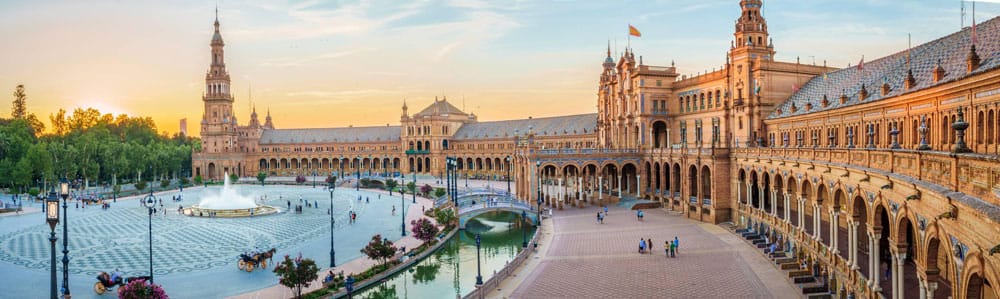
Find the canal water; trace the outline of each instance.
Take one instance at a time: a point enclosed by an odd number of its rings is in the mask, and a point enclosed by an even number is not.
[[[499,271],[507,262],[512,261],[521,250],[524,236],[530,241],[535,231],[533,224],[521,222],[521,215],[508,212],[492,212],[477,217],[468,223],[466,230],[460,231],[436,252],[422,261],[390,277],[384,282],[371,287],[361,292],[356,298],[443,298],[452,299],[466,294],[475,289],[477,266],[475,236],[481,234],[480,263],[484,283],[495,271]]]

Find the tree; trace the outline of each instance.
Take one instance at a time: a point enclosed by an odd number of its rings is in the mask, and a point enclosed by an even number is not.
[[[416,185],[414,182],[410,182],[406,184],[406,189],[411,193],[415,193],[416,191]]]
[[[257,174],[257,179],[261,184],[263,186],[265,181],[267,177],[267,173],[263,171],[259,171]]]
[[[370,258],[377,261],[381,264],[385,264],[389,258],[393,256],[397,250],[393,243],[387,239],[383,239],[380,234],[375,234],[372,238],[368,245],[360,250]]]
[[[291,288],[294,293],[296,298],[302,298],[302,289],[309,286],[311,282],[317,279],[319,270],[315,263],[312,259],[302,259],[301,252],[297,258],[291,259],[288,254],[284,256],[284,260],[275,266],[273,271],[279,278],[279,283],[284,286]]]
[[[435,239],[439,231],[438,227],[427,218],[420,218],[420,219],[411,221],[412,232],[414,237],[425,242],[429,242]]]
[[[434,189],[428,184],[423,185],[425,186],[421,186],[420,191],[425,197]]]
[[[201,175],[198,175],[194,177],[194,184],[196,185],[200,185],[204,183],[203,179]]]
[[[167,188],[170,184],[170,180],[166,179],[162,180],[161,179],[160,184],[161,188]]]
[[[14,100],[12,104],[12,118],[19,119],[25,119],[27,116],[26,99],[26,95],[23,84],[17,85],[14,94]]]
[[[144,180],[140,180],[134,184],[135,188],[140,191],[144,190],[147,186],[147,182]]]
[[[435,197],[439,198],[445,195],[448,192],[443,188],[439,187],[435,189],[434,194]]]
[[[306,178],[304,176],[300,175],[297,175],[295,181],[297,182],[295,183],[301,184],[306,182]]]
[[[338,178],[337,176],[329,175],[325,180],[325,182],[329,185],[336,185]]]
[[[450,224],[455,219],[455,215],[453,209],[444,208],[446,209],[438,209],[435,213],[435,219],[439,224],[446,225]]]
[[[392,193],[394,189],[398,186],[398,182],[396,180],[392,179],[387,179],[385,183],[386,186],[390,193],[390,196],[392,196]]]
[[[229,176],[229,178],[230,182],[234,183],[238,181],[239,179],[239,175],[235,173],[231,173]]]
[[[119,291],[119,299],[168,299],[168,296],[160,285],[148,283],[142,279],[136,279],[131,281],[127,284],[121,287]]]

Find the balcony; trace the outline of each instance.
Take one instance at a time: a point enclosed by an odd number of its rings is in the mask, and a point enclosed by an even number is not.
[[[431,152],[428,150],[414,150],[410,149],[412,150],[406,150],[405,153],[407,155],[417,155],[424,154],[428,154]]]

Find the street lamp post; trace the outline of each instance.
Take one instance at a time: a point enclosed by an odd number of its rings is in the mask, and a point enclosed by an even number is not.
[[[330,221],[331,227],[330,231],[331,235],[331,240],[330,259],[331,257],[330,266],[331,268],[335,266],[335,257],[334,238],[334,234],[335,220],[333,214],[334,213],[333,206],[333,196],[335,188],[335,184],[336,178],[332,178],[329,186],[330,198]]]
[[[416,191],[415,193],[417,186],[416,175],[415,171],[412,176],[414,184],[414,188],[412,198],[412,203],[416,204]]]
[[[483,285],[483,282],[481,274],[480,263],[480,255],[481,241],[480,234],[477,234],[475,239],[477,248],[477,267],[476,286],[478,287]]]
[[[406,212],[405,205],[405,194],[401,196],[401,235],[405,237],[407,234],[406,235],[405,222],[405,210]],[[417,192],[414,192],[414,203],[415,201],[415,193]]]
[[[314,170],[312,174],[313,182],[313,186],[311,187],[315,188],[316,186],[316,180],[317,172],[315,171]],[[331,212],[332,214],[332,211]]]
[[[542,196],[541,186],[542,182],[541,176],[539,170],[541,162],[537,160],[536,165],[535,173],[537,177],[537,187],[536,185],[537,193],[537,205],[538,207],[536,211],[537,222],[537,226],[541,226],[542,221],[540,220],[542,219],[540,214],[541,210],[541,206],[543,201]]]
[[[143,199],[142,203],[146,206],[148,214],[148,219],[149,253],[149,282],[153,283],[153,276],[152,241],[152,226],[151,221],[157,199],[153,194],[153,190],[151,189],[150,193]]]
[[[506,175],[507,181],[507,190],[508,198],[510,198],[511,190],[511,182],[510,171],[511,165],[510,160],[511,162],[510,156],[505,157],[506,163],[505,167],[507,171],[507,177]]]
[[[56,260],[55,258],[56,254],[55,245],[57,238],[54,230],[59,221],[58,197],[53,189],[46,199],[44,206],[46,210],[46,221],[50,227],[50,238],[49,236],[51,254],[50,259],[50,263],[51,267],[50,272],[50,298],[54,299],[58,298],[56,288],[57,283],[56,272]]]
[[[63,293],[64,297],[69,298],[70,294],[68,283],[68,265],[69,261],[68,256],[68,244],[67,225],[68,221],[67,208],[68,206],[66,202],[69,195],[69,186],[68,182],[65,178],[60,181],[60,195],[63,200],[63,251],[62,250],[63,256],[62,260],[63,268]]]
[[[356,166],[355,165],[356,171],[356,191],[359,191],[360,189],[360,173],[361,163],[360,156],[358,156],[357,160],[358,162]]]

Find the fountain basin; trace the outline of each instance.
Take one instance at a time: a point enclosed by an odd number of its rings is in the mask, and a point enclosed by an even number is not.
[[[252,208],[234,209],[214,209],[202,208],[198,205],[194,205],[194,206],[183,208],[182,213],[187,216],[196,217],[204,217],[208,218],[213,217],[211,213],[215,213],[214,218],[235,218],[260,216],[272,214],[279,212],[278,208],[272,206],[260,205]]]

